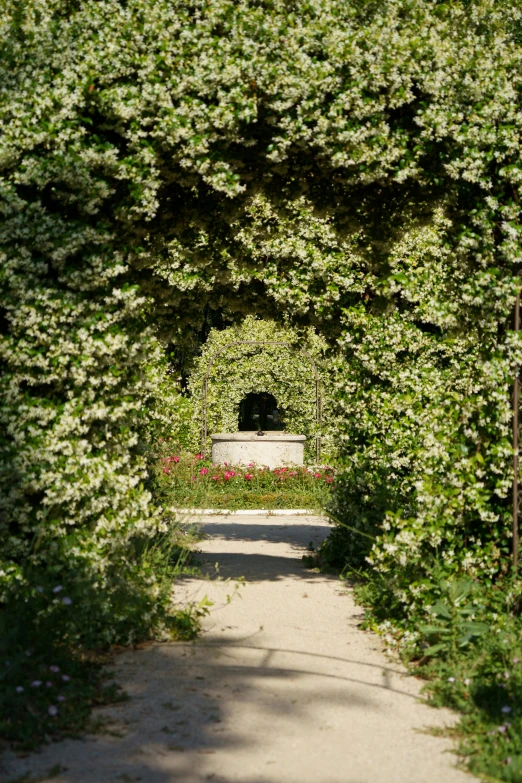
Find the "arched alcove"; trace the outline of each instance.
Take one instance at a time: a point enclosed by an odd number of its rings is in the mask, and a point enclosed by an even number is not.
[[[276,397],[271,393],[264,391],[258,392],[249,392],[241,401],[239,405],[238,426],[238,431],[254,431],[260,429],[266,431],[278,430],[282,428],[280,411]]]

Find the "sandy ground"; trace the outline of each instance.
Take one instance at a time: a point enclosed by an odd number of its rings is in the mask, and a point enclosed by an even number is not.
[[[429,735],[429,728],[451,723],[451,713],[435,710],[418,701],[420,682],[406,675],[399,664],[389,661],[375,635],[360,630],[361,612],[344,586],[337,579],[305,570],[300,559],[310,540],[317,543],[328,534],[328,525],[316,517],[202,517],[200,521],[209,538],[202,542],[201,560],[210,579],[185,578],[176,590],[180,601],[208,596],[215,603],[198,642],[157,644],[116,657],[115,677],[131,696],[130,702],[99,710],[110,732],[55,744],[27,757],[6,756],[0,763],[0,780],[37,780],[49,783],[109,783],[142,781],[146,783],[354,783],[470,783],[474,779],[456,768],[450,741]],[[234,595],[235,579],[246,578]]]

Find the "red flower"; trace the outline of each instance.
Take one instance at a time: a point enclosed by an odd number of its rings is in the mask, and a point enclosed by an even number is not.
[[[164,466],[163,471],[165,474],[169,474],[170,472],[170,471],[166,466],[165,468]]]
[[[317,472],[315,473],[313,473],[313,477],[316,478],[321,478],[321,474]]]
[[[244,479],[248,481],[251,481],[253,477],[253,474],[249,473],[245,473],[247,474],[244,474]]]
[[[200,475],[207,475],[209,471],[209,469],[205,467],[199,471]]]
[[[221,478],[217,475],[215,475],[211,477],[211,480],[215,481],[219,481],[220,479]]]
[[[204,458],[203,454],[200,453],[195,455],[195,459],[198,460],[204,459]]]
[[[171,456],[170,458],[170,462],[178,463],[180,461],[180,457],[178,456]]]
[[[225,471],[224,475],[224,479],[228,481],[229,480],[235,475],[235,471],[231,470],[233,471]]]

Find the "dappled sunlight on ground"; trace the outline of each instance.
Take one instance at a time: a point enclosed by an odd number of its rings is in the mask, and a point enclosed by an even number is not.
[[[376,637],[359,629],[361,610],[355,606],[347,588],[334,577],[304,569],[301,559],[311,541],[316,546],[329,532],[327,521],[316,518],[210,518],[202,519],[201,577],[186,577],[177,584],[176,595],[179,602],[207,597],[214,602],[200,639],[193,643],[153,644],[115,658],[115,678],[129,693],[130,701],[99,710],[106,720],[109,732],[80,741],[65,741],[27,759],[8,759],[6,771],[19,774],[28,770],[42,774],[58,763],[65,769],[42,778],[50,783],[110,783],[124,780],[151,783],[348,783],[463,783],[470,777],[454,768],[448,742],[418,731],[427,725],[442,725],[450,715],[418,703],[419,684],[386,658]]]

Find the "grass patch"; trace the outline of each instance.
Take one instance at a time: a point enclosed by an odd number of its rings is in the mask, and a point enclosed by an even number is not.
[[[90,727],[91,710],[95,706],[112,703],[126,699],[118,685],[107,683],[108,676],[104,668],[109,659],[106,655],[90,653],[90,656],[59,646],[42,647],[38,644],[23,651],[10,649],[0,681],[0,737],[19,750],[35,750],[44,742],[74,736]]]
[[[205,601],[179,609],[172,606],[172,584],[181,573],[193,571],[190,546],[193,537],[174,525],[169,532],[159,533],[151,538],[137,536],[129,541],[124,561],[104,575],[103,584],[98,583],[92,569],[72,564],[69,570],[62,565],[58,579],[49,563],[40,569],[22,572],[16,586],[5,595],[0,611],[0,739],[19,750],[35,750],[43,743],[76,735],[95,728],[91,715],[93,707],[122,700],[126,696],[118,686],[110,682],[106,667],[115,649],[155,638],[192,639],[197,635],[201,617],[209,612]]]

